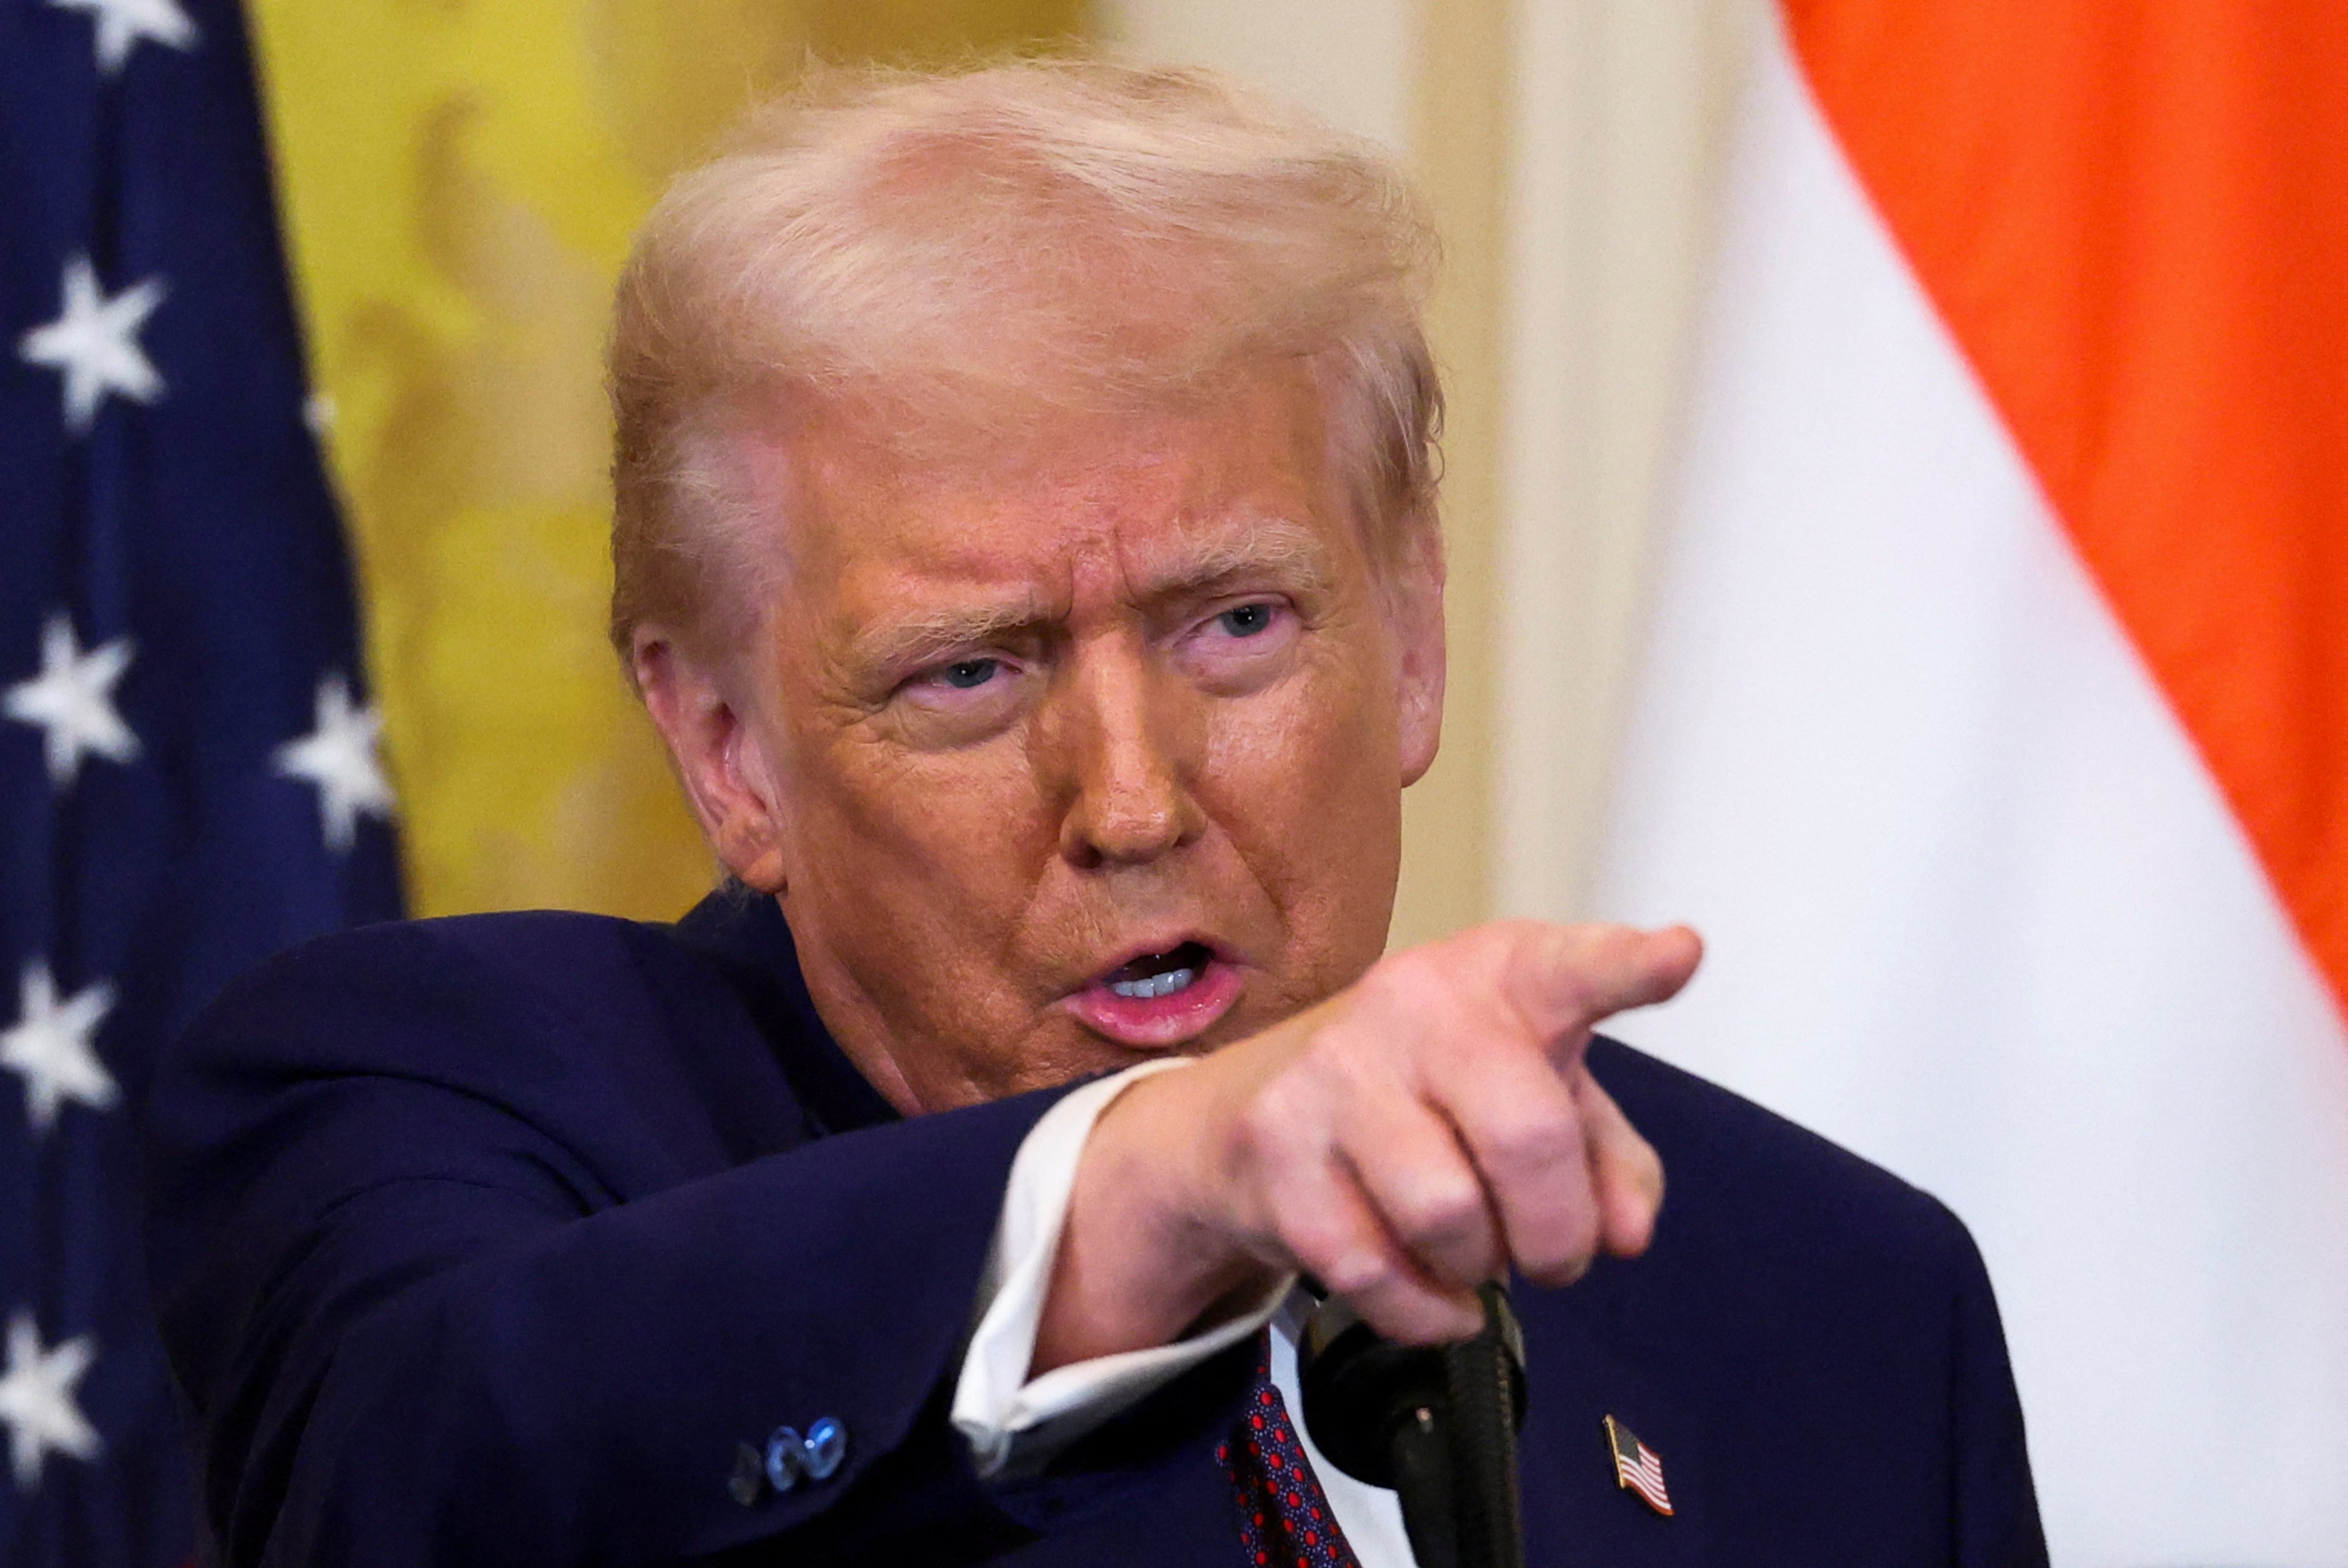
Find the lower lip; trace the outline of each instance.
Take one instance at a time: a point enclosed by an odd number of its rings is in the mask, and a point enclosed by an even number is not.
[[[1098,982],[1068,998],[1064,1005],[1085,1025],[1101,1036],[1128,1047],[1164,1048],[1181,1045],[1210,1029],[1238,1000],[1243,984],[1237,968],[1219,959],[1210,961],[1189,987],[1171,995],[1146,998],[1123,996]]]

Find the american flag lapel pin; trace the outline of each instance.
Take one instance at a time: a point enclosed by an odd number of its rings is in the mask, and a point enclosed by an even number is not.
[[[1603,1418],[1616,1472],[1619,1489],[1633,1490],[1657,1513],[1670,1517],[1673,1511],[1665,1485],[1661,1457],[1610,1414]]]

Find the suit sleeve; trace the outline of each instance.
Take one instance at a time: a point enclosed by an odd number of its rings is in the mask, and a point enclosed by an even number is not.
[[[819,1140],[745,1163],[661,1173],[659,1140],[602,1147],[567,1124],[566,1054],[544,1008],[460,956],[407,939],[355,944],[279,965],[217,1004],[168,1065],[149,1108],[150,1266],[166,1346],[199,1421],[204,1511],[227,1565],[666,1563],[789,1536],[822,1561],[936,1561],[1002,1549],[1026,1534],[976,1478],[945,1409],[1013,1156],[1053,1097],[1038,1095]],[[738,1445],[829,1416],[849,1434],[838,1472],[744,1504],[728,1489]]]

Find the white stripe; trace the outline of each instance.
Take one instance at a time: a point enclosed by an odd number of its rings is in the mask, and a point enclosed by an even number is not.
[[[1627,1475],[1646,1478],[1659,1487],[1663,1483],[1659,1465],[1645,1458],[1634,1462],[1617,1455],[1618,1468]]]
[[[2054,1560],[2085,1568],[2239,1562],[2339,1568],[2348,1522],[2348,1038],[2221,803],[1837,153],[1779,39],[1760,67],[1640,706],[1630,737],[1600,912],[1632,921],[1692,920],[1712,944],[1704,971],[1680,1004],[1625,1024],[1627,1036],[1802,1119],[1949,1199],[1981,1239],[2004,1307]]]

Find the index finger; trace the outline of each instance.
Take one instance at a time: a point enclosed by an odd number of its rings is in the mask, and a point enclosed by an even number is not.
[[[1539,1037],[1548,1042],[1560,1067],[1578,1057],[1593,1026],[1614,1014],[1665,1001],[1683,989],[1702,959],[1703,944],[1695,931],[1683,924],[1648,931],[1621,924],[1551,924],[1527,923],[1529,928],[1503,970],[1501,992]]]

